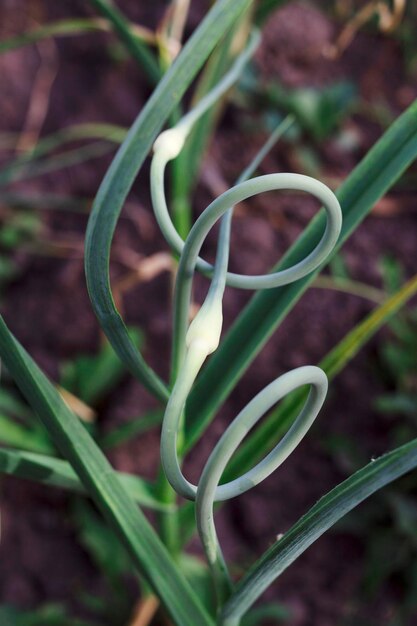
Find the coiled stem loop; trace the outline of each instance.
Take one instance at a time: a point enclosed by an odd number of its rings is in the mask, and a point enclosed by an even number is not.
[[[208,355],[217,349],[220,339],[222,324],[222,303],[225,285],[247,289],[262,289],[283,286],[300,279],[316,269],[327,257],[337,242],[342,224],[341,208],[333,192],[324,184],[307,176],[291,173],[277,173],[249,179],[261,159],[273,144],[270,140],[240,178],[237,184],[214,200],[197,219],[184,243],[170,219],[164,189],[164,173],[166,164],[180,152],[192,125],[198,118],[230,84],[232,78],[228,74],[215,89],[215,97],[211,93],[174,128],[164,132],[155,143],[151,174],[152,199],[157,220],[170,246],[181,255],[177,274],[174,304],[174,328],[172,374],[173,388],[166,408],[161,435],[161,458],[166,477],[176,492],[185,498],[196,501],[196,517],[198,530],[213,576],[219,609],[231,592],[231,581],[216,534],[213,511],[214,503],[227,500],[245,492],[266,478],[283,463],[300,442],[310,428],[322,406],[327,392],[327,377],[320,368],[309,366],[300,367],[280,376],[256,395],[231,423],[218,442],[207,461],[197,486],[189,482],[182,472],[178,444],[186,401],[196,378]],[[260,193],[277,190],[302,191],[313,195],[322,203],[327,214],[326,228],[317,246],[296,264],[283,270],[258,276],[245,275],[228,272],[230,233],[233,207],[238,203]],[[249,471],[225,484],[219,484],[227,463],[247,434],[268,411],[287,394],[303,385],[310,385],[310,391],[304,407],[282,440],[259,462]],[[210,288],[203,304],[193,321],[189,324],[192,282],[196,269],[210,275]],[[222,218],[215,265],[210,265],[198,256],[210,229]],[[243,64],[237,61],[231,72],[239,73]],[[248,50],[243,53],[245,59],[253,50],[253,39]],[[274,135],[278,139],[279,130]]]

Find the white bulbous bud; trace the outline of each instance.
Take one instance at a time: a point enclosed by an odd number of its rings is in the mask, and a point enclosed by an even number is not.
[[[163,152],[169,161],[176,158],[183,148],[187,133],[184,128],[173,127],[174,128],[163,131],[157,138],[154,144],[153,149],[154,153],[159,152]]]
[[[197,344],[206,351],[207,356],[212,353],[218,348],[221,334],[223,320],[222,307],[221,301],[207,304],[205,302],[190,325],[186,337],[186,344],[188,348],[192,343]]]

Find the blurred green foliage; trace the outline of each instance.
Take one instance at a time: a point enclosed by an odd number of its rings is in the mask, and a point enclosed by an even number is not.
[[[59,604],[49,604],[37,609],[25,611],[17,609],[9,605],[0,606],[0,620],[1,626],[98,626],[95,624],[68,616],[65,607]]]
[[[383,623],[387,626],[411,626],[417,617],[417,478],[412,474],[397,482],[395,489],[387,488],[381,491],[358,512],[354,512],[339,523],[335,530],[356,537],[363,549],[363,574],[356,595],[352,598],[346,617],[341,621],[342,626],[376,626],[381,623],[366,616],[368,607],[390,589],[394,589],[398,597],[395,610]],[[382,383],[392,391],[379,395],[374,402],[375,409],[385,416],[383,427],[389,442],[387,447],[394,447],[417,436],[417,310],[410,306],[402,308],[386,325],[390,329],[378,346],[377,363],[373,362],[374,373],[379,376]],[[328,437],[323,445],[343,472],[349,474],[367,461],[359,442],[345,435]],[[385,292],[391,296],[404,282],[404,268],[394,257],[384,256],[380,264]]]
[[[382,374],[390,391],[379,396],[375,404],[377,410],[385,414],[392,414],[407,418],[411,430],[415,432],[417,425],[417,308],[407,308],[400,312],[390,323],[391,337],[380,345],[379,352]],[[394,259],[386,258],[383,266],[387,291],[393,291],[401,281],[404,273],[401,266]]]

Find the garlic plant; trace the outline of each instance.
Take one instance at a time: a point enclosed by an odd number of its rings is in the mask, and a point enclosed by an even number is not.
[[[222,301],[226,285],[247,289],[259,290],[282,286],[300,279],[317,268],[334,248],[341,230],[342,218],[340,204],[331,190],[321,182],[299,174],[281,173],[251,178],[258,164],[288,124],[288,119],[280,126],[261,151],[239,178],[235,186],[214,200],[197,219],[184,243],[171,220],[164,188],[164,174],[167,163],[178,156],[194,123],[216,102],[239,76],[244,64],[255,51],[259,37],[254,33],[246,50],[239,56],[231,70],[215,88],[174,127],[161,133],[155,142],[151,170],[151,190],[155,216],[168,243],[174,251],[180,254],[174,297],[174,337],[172,351],[172,391],[165,410],[161,438],[161,460],[166,477],[176,493],[184,498],[195,501],[197,529],[213,576],[219,610],[230,595],[233,584],[218,541],[214,521],[213,507],[215,502],[228,500],[252,488],[267,477],[284,462],[306,434],[318,414],[326,396],[328,384],[326,374],[318,367],[307,366],[298,368],[281,376],[264,388],[239,414],[225,431],[208,459],[198,485],[191,484],[182,473],[179,449],[180,434],[186,401],[201,368],[209,355],[219,347],[223,320]],[[257,194],[276,190],[292,190],[310,193],[320,200],[327,213],[327,225],[321,240],[314,250],[301,261],[287,269],[259,276],[228,273],[230,235],[234,205]],[[309,385],[311,389],[305,405],[286,435],[257,465],[236,479],[224,484],[218,485],[229,460],[250,429],[284,396],[303,385]],[[189,320],[193,274],[198,269],[210,277],[210,286],[203,304],[190,325]],[[211,265],[198,256],[209,231],[220,218],[221,222],[215,265]]]
[[[85,251],[86,280],[92,306],[100,325],[123,364],[165,408],[161,446],[162,465],[175,493],[164,479],[150,485],[138,476],[126,476],[112,467],[103,451],[0,317],[0,359],[47,430],[62,458],[0,447],[0,472],[89,495],[124,547],[136,569],[176,626],[236,626],[264,590],[329,528],[369,496],[417,466],[417,438],[372,461],[328,492],[269,548],[236,583],[231,580],[215,531],[213,505],[247,491],[273,472],[295,448],[316,418],[328,390],[326,374],[318,367],[304,366],[287,373],[267,385],[235,418],[214,447],[197,485],[191,484],[182,473],[182,459],[202,435],[219,408],[264,344],[314,279],[331,252],[338,250],[380,199],[390,189],[417,157],[417,102],[411,105],[389,128],[337,191],[337,198],[324,184],[302,175],[281,173],[251,178],[260,161],[291,121],[287,119],[275,132],[232,189],[215,199],[196,221],[185,242],[181,240],[171,221],[164,192],[164,172],[167,164],[186,146],[187,136],[202,114],[231,86],[256,47],[259,37],[256,32],[230,71],[204,99],[173,128],[159,133],[201,68],[224,36],[238,26],[253,0],[216,0],[138,115],[100,185],[88,222]],[[152,196],[156,217],[171,248],[181,255],[175,287],[171,379],[165,382],[147,363],[133,341],[112,297],[109,268],[112,238],[127,195],[152,145],[154,150],[151,172]],[[228,272],[229,244],[233,207],[243,200],[271,190],[298,190],[314,195],[324,206],[270,274],[250,276]],[[323,361],[323,368],[333,377],[389,317],[417,293],[417,277],[413,278],[342,340]],[[177,556],[197,526],[216,588],[217,607],[206,607],[197,590],[188,582]],[[90,0],[101,12],[142,65],[145,59],[127,19],[108,0]],[[222,339],[222,302],[225,286],[258,291]],[[195,319],[189,324],[191,290],[194,271],[201,271],[211,279],[209,291]],[[253,433],[249,431],[276,403],[294,389],[307,385],[311,388],[305,404],[285,406],[283,412],[272,410]],[[199,257],[202,245],[213,224],[222,219],[214,268]],[[156,509],[161,515],[159,529],[153,528],[141,509],[145,506]],[[168,540],[162,520],[173,519],[177,530],[173,547]],[[171,506],[176,493],[190,501],[177,508]],[[165,501],[167,483],[171,502]],[[223,473],[227,483],[219,484]]]

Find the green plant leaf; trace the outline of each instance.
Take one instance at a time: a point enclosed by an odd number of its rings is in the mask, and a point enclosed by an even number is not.
[[[10,605],[6,605],[0,606],[0,622],[2,626],[95,626],[93,623],[71,617],[67,613],[66,609],[63,605],[57,604],[48,604],[34,610],[26,611],[18,609]]]
[[[406,416],[417,416],[417,394],[405,393],[395,392],[397,393],[386,394],[380,395],[376,400],[374,404],[375,407],[379,412],[387,414],[396,414]]]
[[[179,573],[171,557],[142,512],[138,509],[109,463],[75,415],[71,411],[53,386],[9,331],[3,319],[0,316],[0,355],[14,380],[47,429],[53,441],[64,457],[68,459],[101,512],[127,550],[133,562],[157,594],[175,622],[184,626],[193,626],[197,624],[209,626],[212,622],[183,576]]]
[[[394,450],[373,461],[340,484],[322,498],[279,540],[261,557],[237,585],[230,599],[226,604],[220,622],[224,626],[237,626],[241,618],[268,586],[314,542],[346,514],[377,491],[411,470],[417,467],[417,439]]]
[[[112,2],[105,0],[89,0],[90,4],[94,6],[110,23],[116,33],[131,55],[144,70],[150,81],[154,83],[158,81],[161,76],[159,66],[155,57],[150,51],[147,45],[136,36],[132,30],[131,24]]]
[[[151,429],[161,425],[163,417],[163,410],[155,410],[136,417],[130,418],[125,422],[99,438],[99,444],[101,448],[108,449],[118,446]]]
[[[380,268],[382,275],[385,289],[390,294],[398,290],[400,286],[404,281],[404,269],[399,261],[395,258],[389,255],[384,255],[380,262]]]
[[[349,280],[351,279],[350,273],[343,255],[341,252],[337,252],[332,258],[329,263],[329,268],[331,276],[338,279]]]
[[[107,341],[103,343],[98,354],[94,355],[82,355],[78,357],[73,361],[65,364],[62,370],[61,386],[77,396],[84,402],[92,406],[96,405],[102,398],[113,390],[123,376],[125,369],[112,348]],[[139,346],[143,343],[143,336],[138,329],[131,329],[130,332],[135,344]]]
[[[58,155],[53,155],[40,160],[34,159],[32,160],[28,159],[22,164],[20,159],[17,160],[4,167],[0,172],[0,186],[4,186],[13,182],[21,180],[26,180],[49,173],[77,165],[93,159],[101,157],[114,149],[113,143],[102,141],[95,141],[84,146],[68,150]]]
[[[77,493],[86,495],[87,491],[68,462],[47,455],[0,447],[0,472],[8,475],[41,483],[49,486],[62,488]],[[137,476],[117,472],[118,479],[134,501],[145,507],[157,510],[166,511],[172,509],[157,499],[154,494],[154,489],[152,484]]]
[[[18,423],[8,416],[0,414],[0,442],[9,446],[46,454],[52,454],[54,451],[53,447],[40,429],[30,428]]]
[[[41,137],[33,148],[19,155],[14,159],[13,164],[23,165],[27,162],[45,155],[66,144],[72,142],[95,139],[99,139],[120,144],[125,139],[128,129],[122,126],[105,123],[94,122],[90,123],[71,124],[52,133]],[[13,149],[19,138],[19,133],[7,133],[4,138],[1,133],[1,146],[5,145],[6,149]]]
[[[284,623],[291,619],[291,611],[283,605],[276,603],[270,603],[254,609],[247,614],[242,621],[242,626],[257,626],[264,623],[266,621],[269,623],[273,619],[275,623]]]
[[[288,113],[292,113],[302,128],[311,135],[314,140],[320,141],[332,134],[346,116],[351,108],[356,94],[355,86],[348,82],[339,82],[321,89],[306,87],[290,90],[278,84],[274,84],[269,87],[268,94],[273,105],[283,108]]]
[[[10,390],[6,388],[0,388],[0,411],[5,413],[6,415],[15,417],[21,422],[27,424],[32,424],[34,420],[34,415],[32,410],[25,403],[18,399],[15,389],[14,393]]]
[[[93,32],[108,32],[110,29],[110,22],[100,19],[78,18],[67,19],[51,22],[34,29],[4,40],[0,42],[0,55],[16,49],[27,46],[52,37],[61,37],[87,34]],[[135,33],[135,38],[139,38]]]
[[[153,393],[164,402],[168,399],[168,389],[158,376],[148,367],[143,358],[134,345],[113,301],[110,285],[109,264],[111,241],[121,209],[134,180],[162,126],[177,105],[198,71],[223,35],[250,5],[252,0],[218,0],[199,27],[184,47],[181,53],[167,73],[163,78],[134,123],[111,165],[99,189],[89,221],[86,238],[85,268],[88,288],[94,310],[103,329],[120,358],[135,376]]]
[[[187,408],[186,439],[187,450],[194,445],[241,377],[272,334],[318,274],[319,270],[290,285],[257,293],[242,312],[202,372],[189,397]],[[374,205],[396,181],[417,156],[417,102],[415,102],[388,130],[351,174],[337,193],[343,212],[343,227],[335,253],[371,210]],[[308,254],[318,242],[324,229],[325,219],[324,212],[320,211],[296,242],[285,255],[276,268],[283,269],[298,262]]]
[[[132,611],[132,591],[127,584],[127,577],[132,575],[132,564],[127,553],[112,530],[99,515],[91,504],[84,499],[78,498],[72,501],[72,518],[77,534],[77,539],[87,552],[99,572],[106,577],[109,587],[103,598],[99,599],[93,595],[84,594],[83,599],[91,610],[93,601],[95,610],[108,624],[129,624]]]
[[[7,218],[0,229],[0,246],[6,249],[13,249],[19,246],[36,239],[40,234],[42,230],[42,223],[38,215],[28,212],[16,212],[15,214]]]
[[[108,577],[117,584],[117,579],[121,579],[122,576],[131,570],[131,564],[130,560],[111,530],[103,521],[89,503],[85,500],[77,499],[73,507],[73,515],[79,536],[82,543],[89,552],[97,566],[99,570],[105,572]]]
[[[195,590],[198,590],[198,595],[201,599],[208,612],[212,612],[215,605],[215,598],[213,584],[211,574],[207,564],[198,558],[183,552],[179,558],[179,565],[183,573]]]
[[[4,40],[0,42],[0,55],[16,49],[30,45],[51,37],[60,36],[69,36],[104,29],[98,24],[96,20],[86,19],[72,19],[68,20],[62,20],[44,25],[40,27]]]
[[[333,378],[358,352],[363,345],[396,313],[417,293],[417,276],[414,276],[400,289],[389,298],[381,305],[373,310],[369,315],[344,337],[340,343],[321,361],[320,365],[327,374],[329,378]]]

